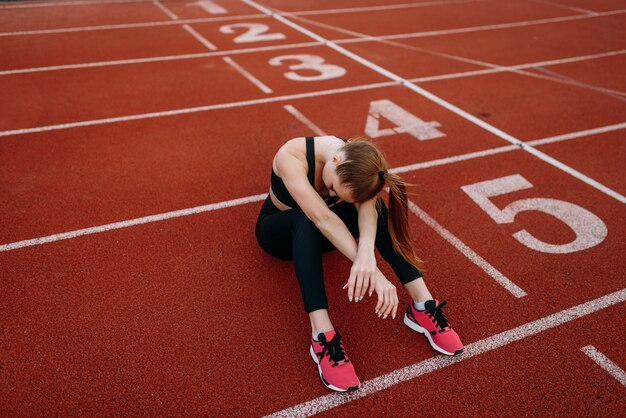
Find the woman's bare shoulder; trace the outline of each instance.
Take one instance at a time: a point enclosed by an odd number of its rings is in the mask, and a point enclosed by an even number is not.
[[[282,177],[281,172],[281,166],[288,164],[290,165],[299,162],[306,162],[306,154],[305,137],[297,137],[288,140],[278,149],[273,160],[273,168],[276,174],[280,177]]]

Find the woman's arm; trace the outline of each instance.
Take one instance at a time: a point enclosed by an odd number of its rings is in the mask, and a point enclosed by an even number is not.
[[[376,196],[368,201],[361,203],[355,203],[358,213],[359,238],[357,251],[357,255],[352,267],[350,276],[344,289],[348,287],[348,296],[351,301],[354,294],[357,301],[362,300],[367,291],[370,297],[375,288],[376,274],[376,262],[374,250],[377,225]]]

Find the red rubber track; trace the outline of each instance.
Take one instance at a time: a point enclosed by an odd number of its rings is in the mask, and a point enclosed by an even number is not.
[[[426,122],[435,122],[444,136],[423,141],[403,132],[373,139],[410,184],[410,200],[491,266],[483,269],[429,224],[411,213],[411,229],[419,255],[426,261],[425,281],[435,297],[448,301],[446,315],[467,346],[512,329],[623,290],[626,216],[622,202],[519,148],[462,161],[428,163],[439,159],[498,149],[511,143],[400,85],[363,86],[390,79],[325,46],[290,46],[314,40],[242,2],[213,1],[229,10],[213,16],[191,1],[161,0],[162,6],[179,19],[220,18],[189,25],[218,49],[210,51],[179,24],[159,24],[175,20],[151,1],[90,4],[15,3],[30,7],[0,7],[0,73],[0,89],[10,102],[0,115],[0,319],[0,410],[5,415],[168,415],[261,416],[313,401],[325,416],[435,415],[440,416],[622,416],[626,410],[625,386],[580,350],[592,345],[622,370],[626,369],[624,301],[474,356],[470,349],[460,361],[369,394],[332,408],[308,353],[309,321],[303,309],[292,263],[269,257],[256,244],[254,227],[260,201],[9,250],[5,244],[267,193],[272,156],[286,139],[315,133],[283,107],[290,104],[324,132],[348,137],[364,134],[372,103],[387,101]],[[503,28],[393,39],[393,45],[373,41],[341,44],[348,50],[403,77],[507,134],[525,142],[572,133],[559,142],[537,145],[537,149],[624,196],[625,102],[623,2],[582,0],[429,2],[413,7],[337,12],[338,8],[390,5],[383,0],[317,1],[264,0],[263,5],[285,11],[321,11],[301,16],[332,28],[288,18],[329,39],[351,38],[345,29],[376,36],[456,29],[504,23]],[[376,264],[397,287],[400,301],[397,319],[378,320],[374,314],[375,297],[351,304],[342,289],[352,264],[338,251],[323,256],[331,319],[344,336],[346,348],[363,383],[423,361],[439,361],[425,339],[402,325],[402,313],[410,299],[380,256]],[[597,246],[568,254],[551,254],[529,249],[512,236],[522,228],[548,244],[572,242],[575,234],[558,219],[536,210],[521,211],[510,224],[497,224],[460,187],[512,175],[522,175],[533,187],[489,198],[500,209],[522,199],[547,198],[578,205],[600,218],[609,233]],[[285,77],[289,70],[310,77],[318,72],[269,65],[271,58],[295,54],[315,55],[346,70],[344,77],[302,82]],[[266,23],[269,33],[283,33],[286,39],[243,44],[219,30],[226,24]],[[594,58],[528,65],[527,74],[503,71],[471,76],[458,73],[597,54]],[[214,52],[200,57],[84,68],[81,64]],[[222,59],[228,56],[273,91],[265,93]],[[493,268],[527,293],[517,298],[493,279]],[[155,22],[153,26],[75,31],[67,28]],[[381,116],[378,131],[397,125]],[[15,31],[58,30],[54,33],[8,34]],[[53,71],[39,67],[78,65]],[[105,119],[143,115],[131,121]],[[327,92],[352,86],[361,90]],[[176,110],[174,115],[146,115]],[[67,122],[81,125],[49,128]]]

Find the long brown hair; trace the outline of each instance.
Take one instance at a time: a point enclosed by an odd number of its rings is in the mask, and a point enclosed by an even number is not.
[[[364,202],[376,196],[387,183],[389,187],[389,228],[394,250],[408,262],[417,268],[423,271],[423,263],[415,254],[408,221],[408,202],[406,189],[407,185],[398,174],[388,173],[388,166],[383,154],[372,142],[362,138],[355,138],[347,141],[347,143],[339,150],[345,154],[345,160],[337,166],[336,170],[340,183],[349,189],[355,202]],[[380,200],[377,200],[377,210],[380,211]]]

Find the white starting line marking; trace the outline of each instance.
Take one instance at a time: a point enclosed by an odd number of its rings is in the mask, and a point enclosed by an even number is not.
[[[250,73],[238,64],[230,57],[223,57],[223,60],[238,72],[251,82],[262,91],[267,94],[273,93],[273,90],[263,83],[257,78]]]
[[[180,18],[179,17],[166,7],[158,0],[154,0],[153,3],[155,5],[160,9],[173,20],[177,20]]]
[[[425,98],[445,108],[451,112],[499,137],[504,140],[518,146],[543,161],[554,166],[622,203],[626,203],[626,197],[607,187],[593,179],[555,159],[497,128],[489,124],[422,88],[390,71],[381,67],[335,43],[324,38],[315,33],[260,5],[252,0],[242,0],[243,2],[272,17],[282,23],[324,44],[330,48],[373,70],[386,77],[401,84]]]
[[[0,252],[72,238],[83,235],[92,234],[123,228],[135,225],[199,213],[231,206],[235,206],[231,202],[249,203],[263,200],[267,194],[252,196],[186,209],[114,223],[31,239],[0,245]],[[401,173],[438,166],[499,153],[520,150],[517,146],[510,145],[439,159],[395,168],[389,171],[396,173]],[[538,145],[561,141],[618,130],[626,128],[626,122],[583,131],[570,133],[542,139],[538,139],[530,142]]]
[[[424,222],[432,228],[443,238],[453,246],[467,258],[495,280],[499,284],[517,298],[527,296],[527,293],[515,284],[503,274],[469,247],[420,208],[409,199],[408,204],[410,210]]]
[[[455,357],[440,355],[377,377],[362,383],[362,387],[358,391],[349,393],[332,393],[292,407],[279,411],[266,417],[305,417],[326,411],[333,408],[386,389],[395,385],[452,365],[534,335],[549,329],[559,326],[614,305],[624,302],[626,298],[626,288],[618,291],[531,322],[467,345],[463,354]]]
[[[208,49],[213,51],[217,50],[217,47],[201,35],[190,26],[186,24],[185,23],[182,27],[196,39],[201,43]]]
[[[208,49],[212,51],[217,50],[217,47],[201,35],[190,26],[187,24],[182,24],[182,28],[188,33],[201,43]],[[155,5],[166,14],[173,20],[179,20],[179,17],[165,6],[158,0],[154,0],[153,3]]]
[[[592,345],[589,345],[582,348],[581,350],[597,364],[608,373],[624,386],[626,387],[626,372],[599,351]]]
[[[314,133],[319,136],[326,136],[327,134],[313,122],[305,116],[292,105],[285,105],[284,108],[298,120],[310,129]]]

